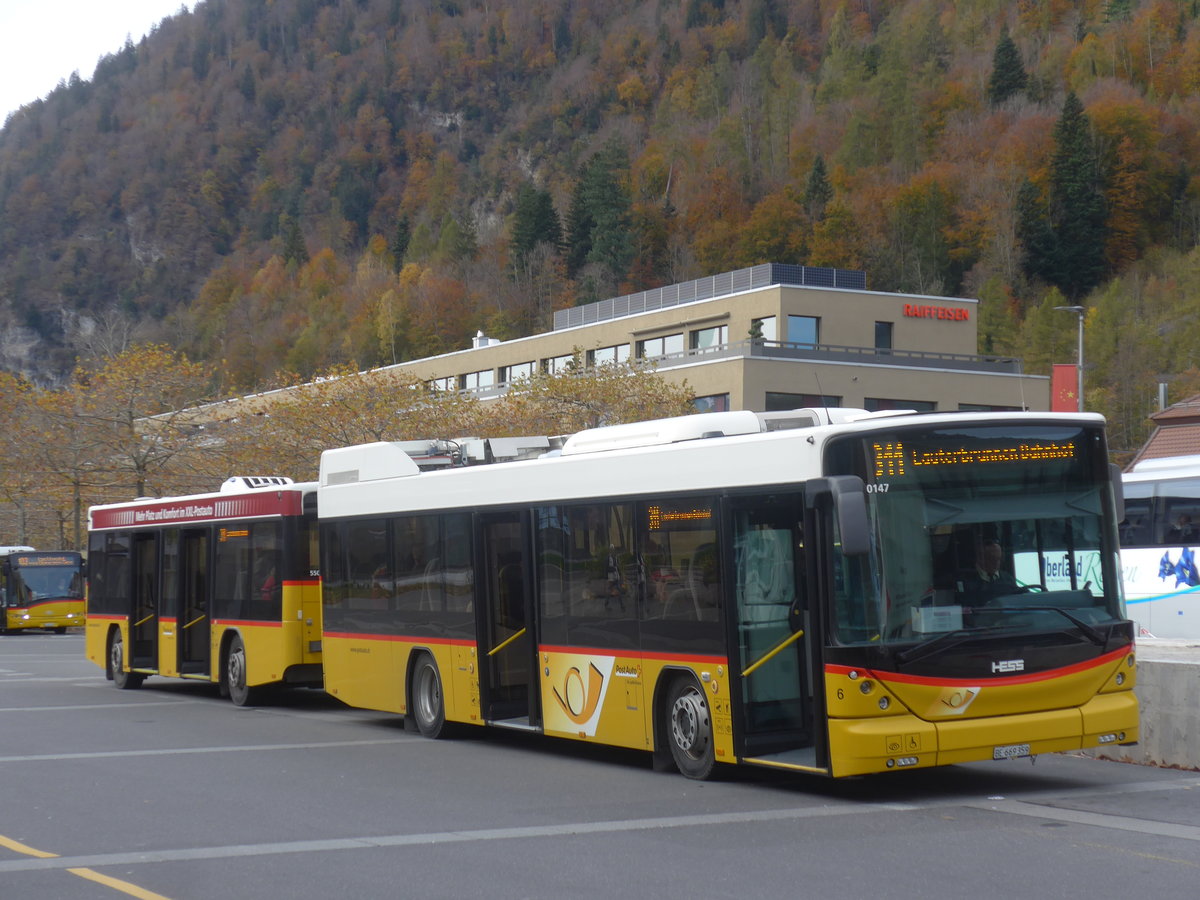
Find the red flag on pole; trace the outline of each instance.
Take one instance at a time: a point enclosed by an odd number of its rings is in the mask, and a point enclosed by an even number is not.
[[[1052,368],[1051,389],[1051,411],[1058,412],[1073,412],[1078,411],[1077,376],[1077,367],[1073,364],[1054,364]]]

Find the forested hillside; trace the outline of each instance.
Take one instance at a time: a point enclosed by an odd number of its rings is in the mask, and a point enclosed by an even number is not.
[[[870,289],[981,297],[981,351],[1019,354],[1036,371],[1073,359],[1076,319],[1053,305],[1087,305],[1088,405],[1111,415],[1117,448],[1141,441],[1159,380],[1171,381],[1172,399],[1200,387],[1194,348],[1200,344],[1200,0],[233,0],[204,0],[100,61],[93,78],[70,77],[48,97],[12,114],[0,135],[0,366],[50,384],[66,377],[76,356],[110,354],[136,339],[156,339],[218,367],[226,393],[264,387],[285,370],[303,375],[343,362],[365,367],[467,346],[477,328],[503,338],[544,327],[553,308],[767,261],[866,269]]]

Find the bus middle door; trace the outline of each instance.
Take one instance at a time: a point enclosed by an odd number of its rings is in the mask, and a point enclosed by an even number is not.
[[[482,583],[478,594],[482,598],[479,634],[481,710],[485,721],[517,728],[534,728],[538,725],[537,691],[530,689],[535,667],[530,559],[528,555],[529,539],[525,516],[517,512],[480,514],[479,524]]]
[[[158,641],[160,608],[158,571],[159,533],[134,533],[134,607],[130,625],[130,657],[129,664],[131,669],[158,671]]]
[[[180,577],[181,581],[178,635],[179,673],[184,677],[210,677],[210,639],[211,629],[210,610],[209,535],[207,530],[184,530],[181,537]]]

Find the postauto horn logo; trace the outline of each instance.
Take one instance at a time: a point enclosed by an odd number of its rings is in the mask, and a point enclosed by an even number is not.
[[[566,657],[562,661],[567,666],[559,684],[553,687],[553,694],[560,712],[571,725],[564,725],[562,729],[582,733],[590,737],[595,735],[615,659],[614,657]]]

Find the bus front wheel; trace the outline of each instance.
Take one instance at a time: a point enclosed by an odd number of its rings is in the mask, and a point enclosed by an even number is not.
[[[445,734],[445,709],[441,680],[435,661],[427,654],[423,654],[414,667],[412,693],[412,712],[419,731],[423,736],[430,738],[439,738]]]
[[[261,701],[264,691],[259,687],[251,687],[247,685],[247,663],[244,643],[240,636],[234,636],[229,647],[226,666],[226,683],[229,696],[233,703],[239,707],[252,706]]]
[[[115,686],[119,689],[135,689],[140,687],[144,679],[144,675],[126,670],[125,664],[123,640],[120,631],[115,631],[111,639],[109,650],[109,670]]]
[[[672,756],[680,772],[688,778],[702,780],[710,777],[715,766],[715,756],[710,708],[704,693],[692,677],[684,676],[676,679],[672,684],[668,695],[666,733]]]

